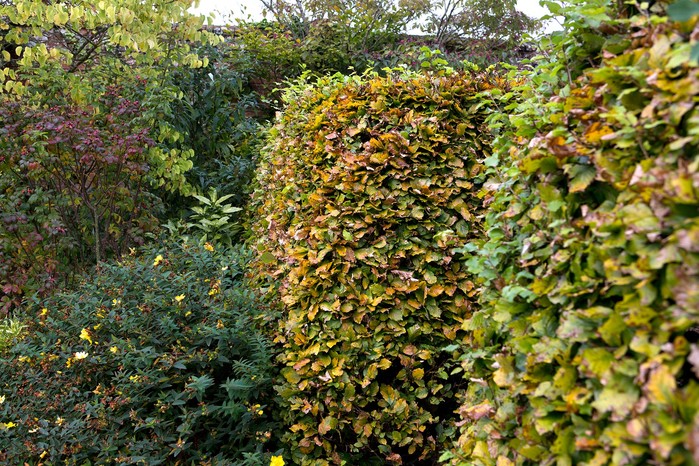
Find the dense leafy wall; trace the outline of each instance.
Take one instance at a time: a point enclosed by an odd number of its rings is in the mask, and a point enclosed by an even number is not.
[[[628,8],[616,12],[602,5],[596,25],[579,34],[585,47],[595,43],[602,49],[599,55],[569,41],[560,51],[558,66],[540,69],[522,90],[531,97],[513,109],[509,128],[498,142],[500,164],[483,195],[493,198],[485,224],[489,237],[468,267],[482,279],[481,309],[465,325],[474,333],[474,345],[461,359],[471,383],[461,399],[462,434],[452,453],[443,456],[455,464],[484,465],[540,464],[634,465],[657,464],[680,465],[699,463],[699,350],[696,330],[699,319],[699,106],[699,68],[691,61],[689,36],[697,21],[677,25],[652,12]],[[588,66],[576,79],[575,66],[588,58]]]
[[[454,393],[460,389],[451,351],[464,342],[461,324],[472,312],[474,285],[453,249],[481,235],[482,202],[476,195],[481,184],[490,141],[483,125],[488,105],[478,93],[494,86],[491,78],[467,74],[404,74],[382,78],[373,76],[325,78],[315,86],[298,84],[286,93],[287,106],[270,132],[260,165],[256,195],[260,259],[270,275],[281,279],[280,294],[284,307],[275,339],[280,346],[285,382],[278,389],[288,405],[289,441],[299,464],[324,464],[346,460],[353,464],[367,464],[371,457],[412,464],[429,461],[449,433]]]

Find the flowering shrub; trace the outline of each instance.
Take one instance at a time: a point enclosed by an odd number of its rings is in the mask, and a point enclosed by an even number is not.
[[[99,276],[86,278],[76,289],[62,292],[45,301],[37,301],[28,312],[35,316],[27,322],[26,337],[0,356],[0,464],[43,463],[50,464],[118,463],[161,464],[269,464],[271,458],[263,453],[273,445],[276,425],[270,416],[272,364],[268,341],[254,330],[253,320],[262,307],[241,280],[250,253],[241,247],[219,251],[211,245],[169,244],[162,250],[148,249],[139,257],[127,257],[122,263],[104,265]]]

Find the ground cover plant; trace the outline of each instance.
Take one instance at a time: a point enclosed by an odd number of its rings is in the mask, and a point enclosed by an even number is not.
[[[305,464],[381,462],[429,464],[450,431],[454,395],[460,389],[451,352],[462,343],[461,324],[470,316],[475,296],[474,283],[453,249],[481,235],[479,219],[483,214],[482,200],[477,197],[490,147],[489,134],[484,125],[490,102],[479,93],[505,83],[492,75],[444,70],[421,73],[400,72],[384,77],[374,75],[324,78],[314,85],[298,82],[285,94],[286,107],[270,130],[261,159],[253,213],[260,267],[281,283],[279,291],[284,307],[279,317],[275,342],[279,344],[285,381],[278,389],[289,410],[284,419],[291,429],[287,440],[296,461]],[[437,68],[444,63],[435,53],[434,63]]]
[[[147,249],[120,262],[102,265],[97,275],[85,277],[81,285],[32,304],[23,329],[3,328],[3,344],[12,332],[13,344],[0,346],[0,461],[7,465],[28,462],[48,464],[268,464],[265,454],[275,442],[272,436],[277,427],[271,408],[273,397],[271,385],[274,374],[269,343],[252,323],[263,308],[242,278],[251,253],[240,246],[218,250],[208,243],[201,245],[178,240]]]

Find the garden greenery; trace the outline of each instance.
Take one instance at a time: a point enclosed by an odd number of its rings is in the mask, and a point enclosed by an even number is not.
[[[24,338],[17,338],[19,331],[3,325],[3,342],[12,331],[16,344],[0,352],[0,461],[8,465],[32,461],[47,464],[83,464],[87,461],[99,464],[246,464],[255,453],[260,461],[276,441],[271,434],[277,430],[274,418],[272,382],[275,375],[269,342],[252,324],[264,308],[243,280],[250,252],[243,247],[217,248],[208,243],[204,245],[167,241],[158,248],[152,247],[116,263],[102,266],[97,277],[84,277],[82,285],[35,303],[26,311]]]
[[[277,22],[244,23],[220,36],[199,29],[203,21],[186,13],[187,1],[0,1],[0,315],[0,413],[0,463],[6,464],[401,465],[489,466],[699,464],[699,41],[699,7],[690,0],[647,2],[596,0],[544,1],[564,29],[541,38],[539,57],[522,64],[517,37],[532,24],[512,11],[510,0],[431,2],[452,10],[431,14],[434,38],[401,37],[394,26],[426,9],[425,1],[407,0],[391,10],[384,2],[266,1]],[[486,6],[503,14],[481,16],[481,28],[448,23],[477,15]],[[479,67],[458,57],[489,63],[494,53],[519,66]],[[468,45],[480,32],[502,30],[508,20],[507,34]],[[422,46],[434,39],[448,47],[445,53]]]
[[[480,309],[464,324],[474,337],[461,356],[464,377],[472,382],[460,397],[461,435],[443,459],[459,465],[581,464],[638,465],[652,464],[685,465],[699,462],[699,354],[697,327],[699,320],[699,274],[696,236],[699,229],[697,100],[699,69],[691,60],[687,36],[696,25],[696,17],[682,24],[666,21],[659,6],[626,5],[621,10],[600,1],[596,15],[576,15],[596,6],[581,2],[569,15],[568,30],[553,37],[556,46],[551,60],[544,59],[518,90],[521,100],[510,105],[510,116],[496,115],[490,122],[500,130],[489,180],[481,195],[490,201],[484,224],[487,235],[483,242],[467,248],[478,253],[465,264],[480,280]]]

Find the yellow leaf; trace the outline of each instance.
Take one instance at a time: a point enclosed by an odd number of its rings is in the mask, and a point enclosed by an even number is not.
[[[392,364],[391,361],[385,358],[383,358],[379,361],[378,366],[379,368],[384,369],[384,370],[389,368],[391,365]]]
[[[665,365],[661,365],[654,371],[650,375],[646,388],[649,393],[651,401],[663,404],[668,404],[672,401],[673,395],[677,387],[676,380],[669,368]]]
[[[508,372],[501,367],[502,368],[500,368],[493,372],[493,381],[500,387],[505,387],[508,383],[509,376]]]
[[[514,464],[511,460],[506,457],[502,456],[498,456],[496,466],[514,466]]]
[[[614,132],[612,129],[606,126],[602,126],[600,122],[595,122],[586,130],[585,135],[586,140],[590,143],[596,144],[600,142],[603,137]]]

